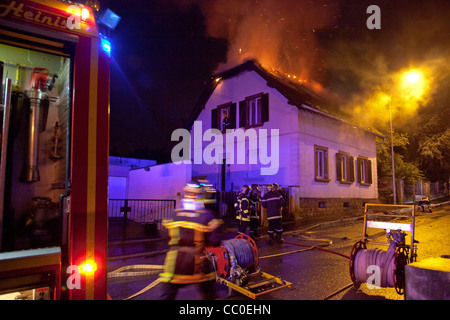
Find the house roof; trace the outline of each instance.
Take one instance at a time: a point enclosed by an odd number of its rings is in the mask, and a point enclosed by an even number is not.
[[[190,128],[199,115],[201,111],[204,107],[220,81],[235,77],[241,73],[247,71],[254,71],[267,81],[267,86],[275,89],[283,95],[287,99],[289,104],[293,105],[301,109],[307,110],[338,121],[343,122],[371,133],[381,138],[385,138],[381,133],[374,129],[362,127],[351,123],[337,116],[331,114],[323,107],[331,104],[331,102],[308,87],[302,84],[291,80],[278,73],[275,71],[272,73],[267,70],[257,61],[253,59],[245,62],[231,69],[213,75],[199,99],[188,128]]]

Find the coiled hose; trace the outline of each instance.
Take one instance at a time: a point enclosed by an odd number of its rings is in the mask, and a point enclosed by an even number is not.
[[[396,244],[391,244],[386,252],[385,251],[378,249],[361,250],[355,255],[354,269],[354,273],[356,281],[361,282],[368,282],[369,276],[370,278],[375,270],[373,267],[379,268],[380,273],[379,278],[380,280],[379,287],[394,287],[394,257],[396,248]],[[372,272],[367,272],[371,270],[370,267],[372,267]]]
[[[237,267],[237,265],[244,269],[249,269],[254,266],[254,257],[252,249],[250,243],[243,239],[232,239],[221,242],[225,247],[229,253],[230,257],[230,261],[233,271],[233,267]]]

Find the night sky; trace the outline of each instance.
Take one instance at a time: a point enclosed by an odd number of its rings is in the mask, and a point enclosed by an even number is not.
[[[449,96],[442,90],[449,85],[450,29],[450,0],[393,0],[375,1],[347,0],[277,0],[216,0],[206,1],[184,0],[101,0],[101,8],[109,8],[123,18],[111,35],[112,50],[111,79],[111,128],[110,155],[170,161],[170,135],[174,129],[185,127],[205,84],[216,71],[239,63],[239,59],[250,58],[261,59],[263,66],[267,55],[264,48],[273,48],[270,59],[275,67],[285,72],[298,72],[317,82],[342,106],[341,114],[352,114],[351,106],[357,99],[364,100],[376,88],[387,86],[392,73],[416,65],[432,65],[436,72],[435,92],[432,100],[423,104],[418,112],[448,108]],[[369,30],[365,24],[370,15],[366,13],[367,7],[374,4],[381,8],[381,30]],[[237,49],[243,47],[244,56],[236,58]]]

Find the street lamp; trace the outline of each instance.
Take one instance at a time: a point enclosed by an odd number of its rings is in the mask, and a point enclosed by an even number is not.
[[[414,95],[413,97],[416,99],[420,98],[424,91],[424,78],[421,71],[413,69],[405,72],[402,75],[401,83],[408,91]],[[393,139],[392,116],[391,100],[395,92],[398,88],[398,85],[394,87],[394,88],[390,96],[389,103],[389,110],[390,128],[391,150],[392,172],[393,203],[395,205],[396,203],[396,190],[395,175],[394,160]]]

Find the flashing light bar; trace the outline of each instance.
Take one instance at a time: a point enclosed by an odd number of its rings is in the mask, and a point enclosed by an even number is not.
[[[89,19],[90,15],[90,13],[88,9],[87,8],[83,8],[81,11],[81,19],[84,21],[88,19]]]
[[[111,44],[109,40],[105,38],[102,37],[101,40],[101,44],[103,49],[108,55],[109,57],[111,54]]]

